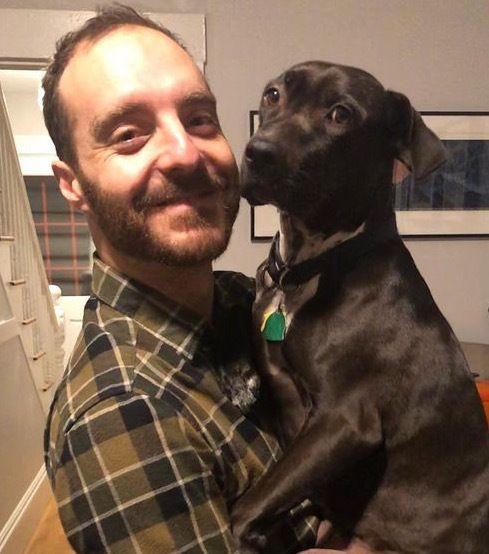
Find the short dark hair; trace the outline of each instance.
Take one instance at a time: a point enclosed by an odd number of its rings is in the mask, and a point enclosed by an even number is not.
[[[43,106],[43,112],[45,124],[56,149],[59,159],[76,169],[78,164],[75,146],[72,139],[69,116],[59,94],[59,83],[62,75],[73,56],[78,45],[85,41],[95,41],[120,26],[129,25],[146,27],[160,32],[178,44],[183,50],[188,51],[179,37],[162,25],[139,13],[130,7],[119,3],[99,8],[96,15],[88,20],[77,30],[68,33],[57,41],[54,55],[46,70],[42,83],[44,91]]]

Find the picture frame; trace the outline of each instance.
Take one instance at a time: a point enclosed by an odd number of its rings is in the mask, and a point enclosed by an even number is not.
[[[448,150],[448,161],[441,167],[425,179],[415,182],[411,175],[400,184],[396,185],[395,206],[397,222],[400,234],[405,238],[483,238],[489,236],[489,112],[433,111],[422,111],[421,115],[424,121],[442,140]],[[251,238],[253,242],[270,241],[278,229],[278,214],[276,208],[272,206],[251,207]],[[251,110],[249,116],[250,137],[256,130],[259,123],[258,110]]]

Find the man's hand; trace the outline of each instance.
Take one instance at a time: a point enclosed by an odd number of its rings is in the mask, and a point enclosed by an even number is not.
[[[329,546],[333,546],[328,539],[328,535],[330,535],[332,529],[331,524],[327,521],[322,521],[319,526],[317,534],[317,539],[316,546],[323,546],[326,548],[315,548],[300,552],[299,554],[376,554],[362,541],[358,539],[353,539],[349,545],[345,547],[341,547],[327,548],[329,542]]]

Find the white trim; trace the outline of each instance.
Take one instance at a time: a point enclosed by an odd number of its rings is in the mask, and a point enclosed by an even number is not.
[[[395,211],[399,233],[403,236],[411,236],[439,235],[440,237],[454,235],[472,235],[485,234],[489,235],[489,210],[409,210],[409,211]],[[270,237],[275,235],[279,227],[279,215],[277,209],[271,205],[254,207],[254,232],[259,237]]]
[[[480,234],[489,235],[489,210],[407,210],[396,211],[396,217],[399,233],[405,236],[444,235],[448,236],[453,235],[478,235]]]
[[[48,501],[50,490],[44,465],[39,470],[10,516],[4,526],[0,531],[0,552],[3,554],[17,554],[23,551],[29,540],[37,524]]]
[[[428,115],[424,114],[422,118],[426,125],[444,140],[487,140],[489,137],[489,118],[486,114],[465,116],[463,114],[459,115]]]

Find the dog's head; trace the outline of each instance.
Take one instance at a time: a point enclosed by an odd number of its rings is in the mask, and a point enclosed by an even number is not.
[[[370,74],[360,69],[316,61],[295,65],[268,84],[263,94],[260,107],[260,127],[246,147],[242,165],[242,195],[252,204],[274,204],[281,210],[300,219],[312,230],[328,233],[340,230],[353,230],[373,213],[379,203],[387,204],[390,200],[394,159],[398,159],[419,177],[426,176],[446,159],[444,148],[436,135],[425,126],[421,118],[404,95],[387,90]]]

